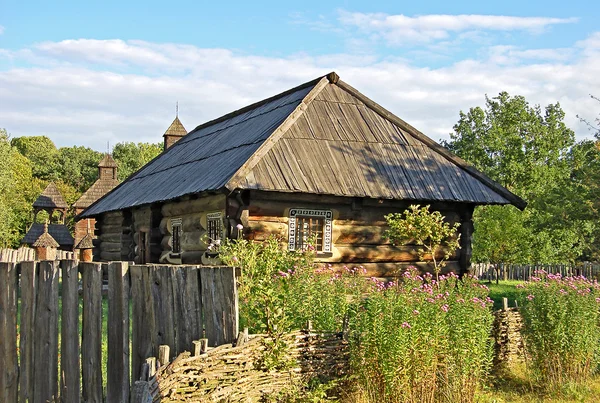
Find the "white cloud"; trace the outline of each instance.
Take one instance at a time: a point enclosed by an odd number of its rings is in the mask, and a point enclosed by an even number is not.
[[[350,12],[340,9],[338,19],[343,25],[354,27],[365,33],[374,35],[378,38],[382,38],[388,43],[394,45],[416,42],[426,42],[442,40],[449,38],[451,34],[474,31],[518,31],[540,32],[552,25],[578,22],[576,18],[523,17],[487,15],[427,15],[411,17],[400,14],[392,15],[381,13],[370,13]]]
[[[447,138],[458,118],[458,112],[484,103],[484,95],[495,96],[501,91],[525,96],[530,103],[545,105],[559,101],[567,114],[567,124],[576,130],[579,137],[591,135],[577,120],[576,114],[594,119],[599,114],[598,105],[589,98],[589,94],[600,95],[600,34],[595,34],[567,49],[520,49],[513,47],[496,47],[482,60],[467,59],[439,68],[416,67],[401,58],[378,59],[372,56],[327,55],[318,57],[302,54],[281,58],[240,54],[224,49],[206,49],[185,45],[113,40],[82,40],[47,42],[13,52],[0,51],[0,58],[10,58],[18,66],[28,63],[31,67],[17,67],[0,72],[0,127],[5,127],[13,136],[48,135],[59,145],[84,145],[103,150],[107,141],[158,141],[174,117],[175,102],[179,101],[181,118],[188,131],[204,122],[334,70],[347,82],[434,139]],[[569,55],[568,62],[560,56],[561,52]]]
[[[1,24],[0,27],[0,35],[4,33],[5,29]]]

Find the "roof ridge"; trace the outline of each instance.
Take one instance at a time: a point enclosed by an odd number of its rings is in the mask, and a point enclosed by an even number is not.
[[[317,80],[313,80],[314,86],[304,97],[298,105],[276,129],[271,134],[247,160],[242,165],[231,177],[224,186],[229,190],[232,191],[240,185],[240,183],[245,177],[256,165],[262,158],[281,138],[286,131],[296,122],[299,117],[303,115],[309,105],[315,98],[327,85],[339,81],[339,76],[334,72],[321,77]]]
[[[475,168],[468,162],[454,154],[409,124],[405,121],[366,96],[342,80],[338,80],[335,84],[340,88],[361,101],[369,108],[385,119],[398,126],[405,131],[413,138],[423,143],[428,147],[467,172],[473,177],[494,191],[513,203],[517,207],[522,211],[528,203],[518,196],[514,194]]]

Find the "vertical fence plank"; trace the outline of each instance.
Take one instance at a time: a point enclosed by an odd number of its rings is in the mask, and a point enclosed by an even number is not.
[[[202,338],[203,326],[200,281],[198,268],[186,266],[188,267],[179,267],[175,270],[173,278],[174,310],[174,314],[177,319],[177,347],[171,349],[171,358],[185,351],[191,351],[193,345],[193,341]]]
[[[151,270],[152,278],[152,296],[154,303],[155,324],[157,333],[156,338],[157,345],[167,345],[171,347],[175,350],[176,344],[176,333],[175,335],[176,326],[173,307],[173,294],[172,275],[173,269],[168,266],[153,266]],[[153,349],[155,356],[158,350]]]
[[[130,358],[129,339],[129,267],[127,262],[114,262],[109,264],[108,271],[108,341],[107,386],[107,403],[129,402],[129,362]]]
[[[148,357],[155,355],[152,350],[157,346],[156,341],[154,306],[152,295],[151,282],[152,278],[149,266],[143,265],[134,265],[130,267],[131,281],[132,303],[132,366],[131,371],[133,383],[139,379],[142,365]]]
[[[80,372],[79,349],[79,320],[78,269],[77,262],[73,260],[62,260],[60,264],[62,271],[62,292],[61,351],[61,375],[60,379],[61,389],[61,401],[65,403],[78,403],[80,400]]]
[[[102,285],[102,265],[97,263],[81,263],[83,282],[83,321],[82,344],[82,367],[83,401],[90,403],[102,403],[102,357],[101,346],[102,340],[101,336],[102,332],[102,297],[101,293]]]
[[[15,264],[11,263],[0,263],[0,401],[7,402],[17,402],[18,384],[17,343],[17,294],[16,290],[17,284],[17,269]]]
[[[235,276],[235,269],[231,267],[202,267],[200,271],[202,295],[202,300],[203,316],[205,321],[206,335],[209,340],[209,345],[212,346],[233,342],[236,338],[239,331],[237,292]]]
[[[58,394],[58,283],[59,279],[56,261],[41,261],[39,265],[39,272],[37,288],[37,296],[35,314],[34,349],[33,354],[34,376],[33,380],[34,388],[33,401],[40,402],[52,401]]]
[[[20,380],[19,403],[25,403],[33,400],[33,371],[34,331],[35,307],[37,291],[37,281],[38,267],[36,263],[31,261],[21,263],[21,297],[20,340],[19,344],[20,350]]]

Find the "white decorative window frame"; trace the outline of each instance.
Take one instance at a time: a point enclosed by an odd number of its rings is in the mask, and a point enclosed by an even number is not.
[[[175,227],[179,227],[178,241],[179,251],[174,251],[173,248],[176,245],[173,245],[173,240],[172,243],[172,247],[173,253],[181,253],[181,236],[183,231],[182,230],[182,218],[172,218],[171,221],[171,234],[173,238],[175,231]]]
[[[293,208],[289,210],[288,227],[288,251],[296,251],[296,245],[295,241],[296,233],[296,216],[309,217],[316,217],[324,219],[323,238],[323,253],[331,253],[332,243],[332,222],[333,216],[332,211],[328,210],[309,209],[297,208]]]

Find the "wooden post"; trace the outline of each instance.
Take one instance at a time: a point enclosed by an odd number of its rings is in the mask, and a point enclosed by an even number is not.
[[[65,403],[76,403],[80,401],[80,380],[79,329],[78,325],[79,321],[78,268],[76,261],[72,260],[62,260],[60,264],[62,271],[62,310],[61,333],[61,375],[60,379],[61,389],[61,401]]]
[[[506,310],[508,309],[508,298],[504,297],[503,300],[503,309]]]
[[[173,271],[172,267],[166,266],[151,266],[150,272],[152,279],[151,283],[152,289],[152,297],[154,304],[155,323],[157,334],[156,344],[173,346],[174,352],[177,346],[176,335],[177,324],[176,323],[176,318],[174,314],[174,304]]]
[[[198,267],[187,266],[182,267],[177,267],[174,271],[172,281],[174,300],[174,315],[176,319],[176,324],[177,346],[172,346],[171,354],[175,356],[189,349],[193,341],[202,337],[203,322],[202,317],[202,312],[201,293],[199,271]]]
[[[34,369],[33,386],[33,401],[40,402],[53,401],[54,397],[58,397],[58,284],[59,280],[56,261],[44,261],[39,263],[39,271],[35,317],[35,322],[33,360]]]
[[[82,367],[83,401],[93,403],[102,403],[103,396],[102,373],[102,352],[101,348],[102,340],[102,298],[101,294],[102,282],[102,265],[98,263],[85,263],[80,263],[82,268],[83,278],[83,322],[82,345]]]
[[[149,379],[153,377],[155,375],[156,371],[156,358],[154,357],[150,357],[146,359],[146,363],[148,364],[148,377]]]
[[[159,357],[158,355],[159,366],[163,366],[169,363],[170,361],[169,357],[170,355],[170,347],[167,345],[160,345],[159,348]]]
[[[0,263],[0,373],[0,401],[5,402],[17,402],[18,382],[17,345],[17,293],[16,289],[17,285],[17,269],[15,264],[11,263]]]
[[[129,362],[130,358],[129,341],[129,266],[127,262],[111,262],[108,267],[108,303],[109,307],[108,314],[108,345],[107,380],[107,403],[129,402],[129,397],[130,371]]]
[[[35,331],[35,307],[37,292],[37,283],[38,267],[36,263],[31,261],[21,263],[21,299],[20,338],[20,382],[19,403],[26,403],[33,400],[33,394],[34,364],[33,366]]]

